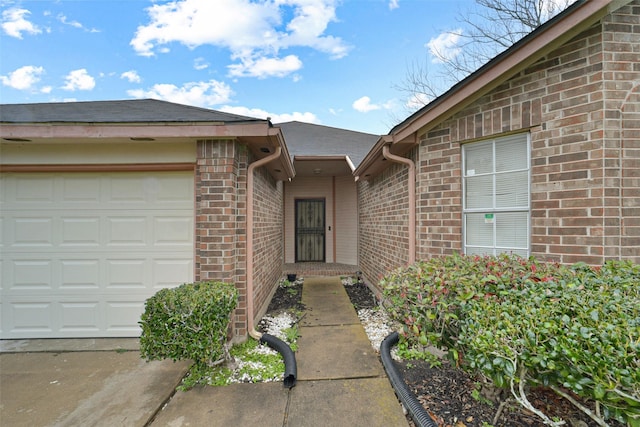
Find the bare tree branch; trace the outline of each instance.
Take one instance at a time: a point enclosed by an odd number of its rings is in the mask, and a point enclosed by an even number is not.
[[[453,53],[447,49],[439,51],[436,46],[431,46],[430,55],[425,56],[424,62],[414,61],[407,68],[405,80],[399,84],[395,85],[396,89],[405,94],[412,101],[407,103],[407,111],[412,112],[425,105],[449,88],[473,72],[570,5],[575,0],[475,0],[476,7],[457,18],[463,29],[444,33],[457,42],[456,49]],[[440,71],[434,73],[429,70],[429,62],[438,63]]]

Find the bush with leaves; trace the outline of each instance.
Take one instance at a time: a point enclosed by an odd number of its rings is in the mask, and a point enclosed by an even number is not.
[[[636,427],[640,422],[640,313],[640,266],[625,262],[609,262],[601,268],[592,268],[583,264],[568,266],[542,263],[513,256],[479,257],[454,255],[449,257],[430,260],[393,273],[385,279],[385,293],[391,314],[404,324],[404,335],[407,342],[417,345],[427,342],[448,349],[456,364],[487,375],[499,386],[508,386],[516,400],[539,415],[551,426],[555,423],[530,404],[526,396],[527,385],[543,384],[579,406],[601,425],[606,425],[604,419],[611,417]],[[585,399],[599,402],[594,413],[572,397],[571,392]]]
[[[224,359],[227,353],[226,346],[230,315],[237,305],[238,294],[234,284],[216,282],[187,283],[175,288],[162,289],[146,301],[145,310],[139,322],[142,328],[142,333],[140,338],[141,356],[149,360],[170,359],[175,360],[192,360],[194,363],[191,370],[195,373],[213,365]]]
[[[446,257],[433,258],[393,271],[382,279],[380,284],[387,309],[394,320],[402,324],[401,338],[423,345],[432,345],[455,349],[459,332],[459,319],[469,302],[474,299],[499,297],[513,288],[518,289],[529,281],[546,281],[560,266],[538,262],[532,258],[528,259],[504,254],[494,257],[468,256],[456,254]]]

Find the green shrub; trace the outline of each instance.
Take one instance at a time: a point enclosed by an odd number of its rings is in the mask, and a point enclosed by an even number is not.
[[[517,256],[501,255],[497,257],[466,256],[455,254],[447,257],[435,258],[415,263],[406,268],[396,269],[380,281],[386,306],[392,318],[403,325],[402,338],[420,344],[454,349],[459,335],[459,317],[470,301],[480,298],[498,298],[513,289],[523,288],[527,282],[547,280],[561,266],[539,263],[533,259],[525,259]]]
[[[194,360],[194,372],[212,364],[224,357],[230,316],[237,305],[238,294],[234,285],[220,282],[187,283],[175,288],[162,289],[146,301],[145,310],[139,322],[142,328],[142,333],[140,338],[141,356],[149,360],[167,359],[178,360]]]
[[[534,260],[504,255],[497,257],[474,257],[457,255],[420,263],[387,276],[384,282],[389,310],[395,319],[403,323],[405,340],[417,344],[428,342],[446,348],[460,366],[480,372],[489,377],[498,385],[509,387],[516,400],[545,419],[544,415],[531,406],[526,396],[527,384],[543,384],[579,406],[568,391],[586,399],[593,399],[602,405],[602,415],[592,413],[586,407],[581,408],[602,425],[609,416],[634,426],[640,425],[640,308],[640,266],[627,262],[608,262],[601,268],[592,268],[584,264],[569,266],[539,263]]]

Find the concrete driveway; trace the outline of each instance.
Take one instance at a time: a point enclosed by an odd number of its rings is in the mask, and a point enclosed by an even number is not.
[[[141,359],[137,339],[80,339],[76,340],[0,340],[0,426],[73,426],[82,425],[105,426],[144,426],[152,419],[173,394],[188,368],[188,362],[159,361],[147,362]]]

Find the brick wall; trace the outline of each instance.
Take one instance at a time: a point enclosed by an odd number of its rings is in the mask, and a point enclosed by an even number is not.
[[[257,318],[261,318],[267,308],[268,304],[282,273],[282,267],[284,254],[283,231],[284,224],[283,205],[283,183],[275,181],[263,166],[256,170],[254,176],[254,260],[254,312]]]
[[[436,256],[440,256],[462,251],[461,241],[462,233],[461,169],[460,143],[452,140],[449,128],[442,128],[429,132],[420,139],[419,156],[420,160],[416,166],[417,174],[417,182],[416,186],[417,196],[416,205],[417,211],[416,216],[417,228],[416,259],[424,259]]]
[[[640,42],[638,5],[623,8],[509,80],[439,126],[420,136],[418,235],[418,257],[436,256],[461,249],[462,229],[460,171],[460,144],[517,131],[529,131],[531,135],[531,242],[532,254],[540,258],[566,263],[583,262],[599,264],[610,258],[639,258],[639,199],[638,112],[637,103],[640,54],[632,48]]]
[[[251,156],[246,147],[233,140],[200,140],[198,144],[198,154],[195,177],[196,181],[196,281],[214,280],[236,284],[239,294],[239,304],[233,315],[231,328],[235,337],[247,336],[246,323],[246,202],[247,172]],[[283,247],[282,241],[283,219],[283,198],[282,183],[276,182],[263,166],[254,171],[254,312],[258,317],[264,312],[282,271]]]
[[[408,169],[406,165],[393,164],[381,174],[368,180],[362,180],[358,182],[359,224],[359,256],[360,268],[368,283],[376,284],[382,276],[392,269],[405,265],[408,261],[408,194],[407,185]]]
[[[247,149],[232,140],[200,140],[197,144],[197,158],[195,176],[196,190],[195,275],[195,281],[206,281],[210,280],[234,283],[239,291],[239,304],[233,316],[232,327],[235,335],[246,335],[246,275],[244,271],[245,260],[243,250],[246,237],[246,201],[239,188],[246,189]]]
[[[640,263],[640,51],[640,0],[622,8],[485,95],[458,113],[418,134],[419,148],[417,155],[417,259],[462,251],[461,144],[516,132],[531,132],[531,251],[536,257],[565,263],[584,262],[598,265],[611,258],[630,258]],[[406,180],[404,169],[394,165],[377,178],[359,184],[360,216],[360,267],[374,284],[382,270],[401,265],[405,260],[399,251],[406,241],[404,228],[397,225],[404,217],[396,208],[406,200],[398,186]],[[388,220],[391,225],[389,235],[379,235]],[[386,206],[374,214],[377,205]]]
[[[603,70],[605,113],[605,132],[607,139],[605,154],[606,167],[605,172],[604,234],[606,239],[605,254],[606,258],[631,258],[640,263],[640,53],[637,48],[640,44],[640,1],[637,0],[604,20],[603,55],[605,62]]]

